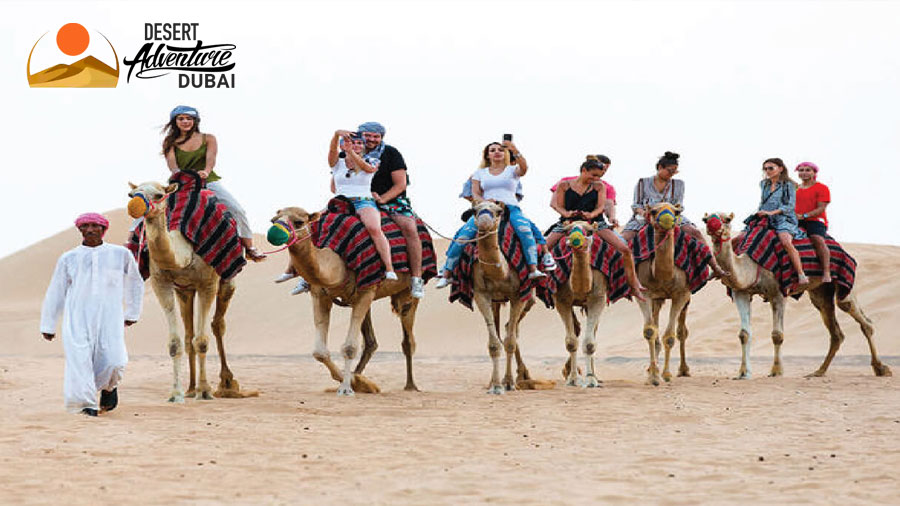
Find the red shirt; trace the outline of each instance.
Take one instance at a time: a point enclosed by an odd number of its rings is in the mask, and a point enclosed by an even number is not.
[[[816,209],[820,203],[830,203],[830,192],[827,186],[821,183],[818,182],[807,188],[798,187],[796,194],[796,201],[795,210],[798,220],[802,220],[801,214],[805,213],[810,213]],[[824,210],[819,216],[806,218],[809,220],[815,220],[823,223],[828,226],[827,216]]]

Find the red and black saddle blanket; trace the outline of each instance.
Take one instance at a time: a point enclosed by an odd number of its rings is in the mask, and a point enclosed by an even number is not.
[[[502,253],[506,259],[510,268],[518,274],[520,284],[519,291],[520,300],[526,301],[532,297],[532,289],[539,284],[534,280],[528,279],[529,269],[519,240],[512,225],[507,218],[503,218],[499,226],[498,237],[498,242]],[[473,309],[472,302],[474,291],[473,277],[475,264],[479,261],[477,255],[478,248],[476,243],[469,243],[463,249],[459,262],[451,274],[453,281],[449,298],[450,302],[458,301],[463,305],[471,310]]]
[[[243,246],[238,235],[236,222],[224,204],[217,199],[213,191],[204,189],[202,179],[194,173],[179,171],[172,175],[168,183],[178,183],[178,189],[167,197],[167,216],[168,230],[178,230],[192,245],[195,253],[216,270],[222,280],[229,280],[238,274],[246,264],[243,254]],[[149,254],[146,243],[143,244],[143,250],[139,252],[144,224],[142,221],[131,235],[126,246],[134,254],[145,280],[149,275]]]
[[[761,267],[774,273],[782,292],[786,296],[797,289],[799,280],[788,255],[778,238],[776,231],[768,226],[768,218],[759,217],[749,223],[741,241],[735,249],[735,254],[739,255],[745,253]],[[853,257],[843,249],[841,245],[830,236],[826,236],[825,242],[829,249],[832,279],[836,286],[838,299],[844,299],[853,288],[857,263]],[[792,240],[800,256],[804,271],[808,276],[819,277],[823,275],[822,266],[817,257],[814,246],[809,238]],[[802,293],[794,293],[794,297],[799,299]]]
[[[709,272],[708,265],[713,259],[710,248],[701,241],[691,236],[680,227],[674,227],[673,232],[675,237],[674,262],[675,266],[686,273],[691,293],[695,293],[703,287],[709,279]],[[636,266],[640,263],[654,259],[656,250],[655,235],[650,225],[646,225],[638,231],[630,243]]]
[[[630,298],[630,288],[627,282],[622,255],[612,246],[595,234],[593,238],[590,256],[592,269],[596,269],[605,275],[608,280],[607,302],[612,303],[626,296]],[[574,260],[569,247],[563,237],[554,248],[553,253],[557,260],[557,269],[546,273],[548,277],[546,282],[538,286],[536,292],[538,297],[549,309],[554,307],[553,295],[559,287],[567,282],[570,276]]]
[[[351,202],[338,198],[329,201],[319,220],[310,223],[311,240],[316,247],[330,249],[336,252],[356,275],[356,284],[359,289],[365,289],[378,283],[383,279],[385,270],[374,244],[364,225],[358,217]],[[399,227],[383,210],[381,216],[381,227],[390,245],[392,262],[395,272],[409,272],[409,263],[405,240]],[[427,280],[437,275],[436,258],[432,239],[423,222],[417,217],[417,228],[423,251],[423,280]]]

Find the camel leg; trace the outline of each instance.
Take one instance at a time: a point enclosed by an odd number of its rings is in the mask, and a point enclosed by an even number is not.
[[[858,322],[863,333],[867,340],[870,350],[872,367],[876,376],[892,376],[891,370],[887,365],[882,363],[878,358],[873,339],[874,331],[874,327],[859,305],[854,294],[850,293],[844,300],[837,302],[839,308],[852,317]]]
[[[781,355],[781,349],[784,339],[784,329],[783,325],[786,302],[784,297],[779,292],[770,302],[773,318],[772,340],[774,349],[774,359],[771,371],[769,377],[777,377],[783,375],[783,369]]]
[[[181,381],[181,361],[183,353],[183,346],[178,333],[178,325],[175,307],[174,287],[172,283],[159,281],[153,278],[152,285],[155,293],[166,317],[169,329],[168,352],[172,359],[173,371],[173,387],[168,402],[184,403],[184,393]]]
[[[503,383],[507,391],[512,391],[517,389],[516,383],[512,373],[512,365],[513,359],[518,349],[518,329],[521,315],[523,311],[525,304],[515,296],[510,301],[510,310],[509,319],[506,328],[507,334],[504,343],[506,354],[506,372]]]
[[[655,386],[659,385],[660,381],[658,363],[658,327],[652,316],[651,305],[655,305],[655,299],[654,302],[646,301],[638,301],[638,303],[644,318],[643,337],[647,340],[650,354],[650,364],[648,370],[648,382]]]
[[[816,371],[806,376],[808,377],[819,377],[824,376],[830,364],[844,339],[844,336],[838,324],[836,319],[834,299],[834,284],[825,284],[808,291],[809,296],[812,303],[817,308],[830,335],[830,344],[828,353],[824,361]]]
[[[583,341],[583,349],[585,356],[585,380],[582,386],[586,388],[591,388],[600,387],[600,382],[596,375],[594,355],[596,350],[596,333],[598,328],[600,317],[606,305],[605,297],[605,293],[600,297],[593,296],[589,298],[587,308],[587,316],[585,326],[586,332]]]
[[[215,299],[218,288],[218,280],[206,286],[201,287],[198,291],[198,305],[196,313],[197,321],[196,329],[197,334],[194,338],[194,348],[197,354],[198,370],[198,375],[197,388],[195,394],[195,399],[210,400],[213,398],[212,391],[207,379],[206,364],[206,357],[208,350],[209,343],[210,315],[213,303]]]
[[[353,305],[351,309],[351,314],[350,323],[344,343],[341,349],[342,354],[344,358],[343,379],[337,391],[337,396],[350,396],[355,395],[351,385],[352,377],[352,365],[358,350],[358,339],[360,335],[362,322],[369,310],[375,294],[374,290],[370,290],[361,293],[359,298]]]
[[[535,387],[531,382],[532,378],[525,364],[520,351],[520,347],[517,346],[515,354],[517,365],[517,384],[522,390],[522,386],[526,384],[530,385],[525,389]],[[534,300],[530,299],[526,304],[521,313],[519,319],[519,325],[525,316],[534,304]],[[494,319],[499,322],[499,317]],[[520,386],[520,382],[524,382]]]
[[[671,350],[675,343],[676,335],[676,331],[682,312],[685,312],[690,300],[690,292],[683,292],[674,296],[671,300],[669,317],[666,328],[663,335],[663,339],[665,348],[665,361],[663,375],[663,379],[667,382],[671,381],[672,376],[669,369],[670,363]],[[684,359],[682,356],[682,364],[684,364]]]
[[[475,292],[473,298],[478,308],[482,315],[488,330],[488,349],[492,362],[492,375],[487,393],[497,395],[505,393],[500,381],[499,360],[502,346],[495,323],[491,300],[486,294]]]
[[[574,322],[576,318],[573,308],[570,301],[557,297],[555,306],[565,327],[565,347],[569,354],[564,371],[566,379],[566,386],[579,386],[579,380],[577,366],[578,337],[575,332],[575,326]]]
[[[343,382],[343,376],[338,368],[331,359],[327,343],[330,320],[330,314],[333,304],[332,300],[327,296],[311,292],[314,316],[314,323],[316,330],[316,334],[315,347],[313,353],[313,357],[327,368],[332,378],[336,381]]]
[[[178,299],[180,311],[185,333],[184,336],[184,348],[188,356],[189,374],[189,385],[185,395],[191,397],[195,395],[196,383],[196,354],[193,345],[193,338],[195,337],[194,320],[194,306],[195,290],[176,290],[175,293]]]
[[[752,309],[751,303],[752,297],[750,293],[741,291],[733,290],[733,298],[739,314],[741,322],[741,329],[739,333],[739,337],[742,352],[741,363],[738,376],[733,379],[749,379],[752,375],[750,361],[750,348],[752,337],[751,315]]]
[[[690,377],[690,369],[686,362],[686,341],[689,335],[688,329],[686,325],[686,315],[688,314],[690,299],[681,311],[678,320],[678,327],[677,334],[680,345],[680,363],[678,375],[680,377]]]
[[[228,366],[225,345],[226,322],[225,317],[236,287],[233,281],[219,282],[214,313],[211,326],[215,338],[220,361],[220,380],[214,396],[220,398],[239,398],[254,397],[259,395],[259,391],[242,391],[238,380],[234,378],[233,374]]]
[[[411,300],[401,308],[400,315],[403,333],[402,349],[406,360],[406,384],[403,390],[410,391],[420,391],[413,380],[413,364],[412,360],[416,347],[415,337],[413,331],[418,299],[411,298]]]
[[[363,349],[358,363],[354,371],[355,375],[361,374],[369,361],[378,347],[377,339],[374,332],[374,328],[371,317],[371,309],[366,315],[361,326],[361,330],[363,337]]]

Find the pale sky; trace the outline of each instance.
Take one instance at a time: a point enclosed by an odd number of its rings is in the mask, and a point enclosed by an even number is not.
[[[160,130],[173,106],[186,103],[200,109],[202,129],[219,137],[218,174],[248,212],[254,230],[264,232],[275,209],[292,205],[318,210],[329,199],[326,153],[332,131],[375,119],[387,127],[386,141],[404,154],[412,181],[409,191],[416,212],[445,234],[452,235],[467,203],[457,198],[460,186],[477,165],[482,147],[509,131],[529,161],[522,209],[543,228],[556,218],[548,204],[551,184],[564,175],[575,175],[586,153],[604,153],[614,160],[606,179],[619,191],[619,215],[624,223],[636,179],[653,174],[654,161],[667,149],[682,154],[679,178],[686,180],[685,215],[697,222],[704,212],[733,211],[740,219],[757,209],[762,160],[781,156],[791,168],[807,159],[820,165],[820,180],[830,186],[834,203],[828,208],[832,234],[841,242],[900,244],[900,227],[891,224],[898,192],[889,182],[890,165],[900,161],[900,62],[900,5],[892,2],[345,2],[29,2],[3,2],[1,53],[4,145],[1,258],[67,228],[79,213],[125,207],[128,181],[164,180],[169,175],[160,153]],[[199,22],[198,35],[205,44],[235,43],[235,89],[179,89],[176,76],[126,82],[124,64],[116,89],[29,89],[25,70],[28,52],[41,34],[72,21],[107,35],[121,59],[134,56],[143,43],[144,22]]]

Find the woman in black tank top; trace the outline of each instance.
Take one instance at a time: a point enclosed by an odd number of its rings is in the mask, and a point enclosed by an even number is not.
[[[642,300],[645,289],[640,283],[636,274],[633,256],[629,247],[614,231],[606,221],[603,215],[606,202],[606,186],[601,180],[606,170],[606,165],[598,161],[590,159],[582,163],[578,179],[559,182],[551,206],[561,217],[547,238],[547,247],[550,252],[564,235],[564,224],[570,221],[588,221],[596,226],[596,235],[616,249],[623,257],[626,274],[632,295]]]

